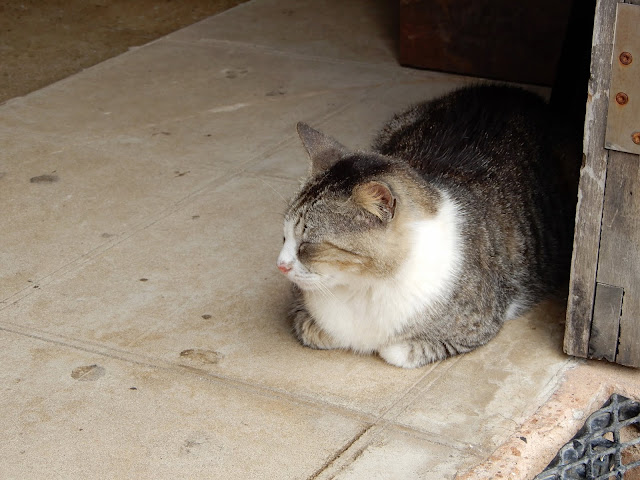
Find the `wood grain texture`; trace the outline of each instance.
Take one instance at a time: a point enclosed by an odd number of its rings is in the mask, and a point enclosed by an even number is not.
[[[576,211],[576,220],[564,344],[564,351],[569,354],[584,357],[588,357],[588,347],[594,300],[600,238],[600,228],[605,188],[608,151],[604,149],[605,126],[610,80],[612,50],[617,0],[599,0],[596,5],[591,61],[591,75],[588,86],[585,121],[583,151],[583,164],[580,171],[580,178]]]
[[[590,330],[589,351],[589,358],[600,359],[605,359],[612,362],[616,359],[618,343],[621,312],[622,302],[624,290],[620,287],[599,283],[596,286],[593,319]]]
[[[623,365],[640,367],[640,156],[621,152],[611,151],[609,155],[605,196],[602,221],[602,228],[597,281],[621,287],[624,291],[622,303],[618,352],[615,361]],[[596,320],[594,312],[594,324]]]

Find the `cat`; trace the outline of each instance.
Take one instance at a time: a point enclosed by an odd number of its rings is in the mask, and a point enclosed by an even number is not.
[[[571,217],[560,179],[560,166],[551,154],[548,106],[539,96],[519,88],[496,85],[472,85],[417,105],[393,117],[381,130],[369,151],[353,151],[302,122],[297,125],[298,134],[311,160],[311,174],[287,208],[284,221],[284,241],[276,266],[293,284],[293,302],[289,312],[294,334],[303,345],[317,349],[347,349],[363,354],[376,353],[389,364],[411,369],[472,350],[492,340],[506,320],[519,316],[557,289],[567,274],[571,243]]]

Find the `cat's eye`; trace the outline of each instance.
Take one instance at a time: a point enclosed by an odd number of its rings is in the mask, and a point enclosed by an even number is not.
[[[301,242],[298,247],[298,255],[299,255],[305,252],[308,248],[310,244],[309,242]]]

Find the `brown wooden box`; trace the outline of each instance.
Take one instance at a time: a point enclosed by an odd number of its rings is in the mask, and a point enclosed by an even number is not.
[[[401,0],[399,12],[400,21],[399,58],[402,65],[503,80],[546,85],[553,85],[572,0]]]

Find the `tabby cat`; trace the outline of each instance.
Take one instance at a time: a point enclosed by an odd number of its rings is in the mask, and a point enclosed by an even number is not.
[[[290,313],[294,334],[303,345],[318,349],[348,349],[361,353],[377,353],[388,363],[409,369],[475,349],[493,338],[506,320],[519,316],[557,288],[566,272],[571,240],[571,220],[559,179],[561,169],[551,154],[547,104],[535,94],[513,87],[477,84],[415,106],[393,118],[379,133],[370,151],[353,151],[301,122],[297,131],[311,159],[311,174],[285,211],[284,243],[276,265],[293,282],[294,298]]]

